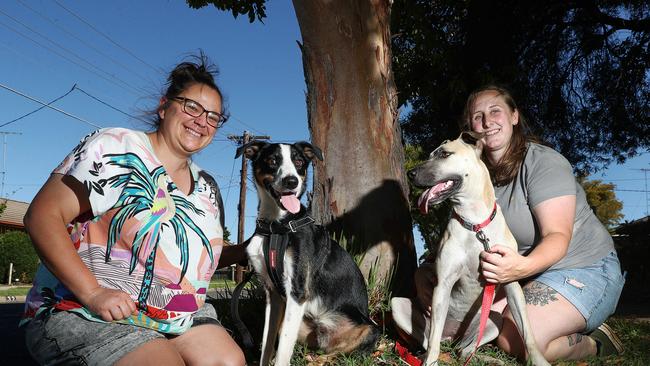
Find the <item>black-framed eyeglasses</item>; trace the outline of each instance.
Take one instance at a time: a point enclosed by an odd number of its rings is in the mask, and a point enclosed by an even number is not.
[[[206,120],[209,125],[214,128],[221,128],[228,118],[228,116],[218,112],[206,110],[201,104],[191,99],[183,97],[178,96],[170,99],[175,100],[181,103],[183,107],[183,111],[187,114],[193,117],[201,117],[205,112],[207,116]]]

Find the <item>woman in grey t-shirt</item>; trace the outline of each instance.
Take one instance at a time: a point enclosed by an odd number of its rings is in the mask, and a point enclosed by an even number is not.
[[[481,253],[482,274],[489,283],[504,283],[522,280],[528,313],[538,347],[549,361],[560,359],[582,359],[592,355],[603,355],[622,352],[620,341],[603,322],[614,312],[624,281],[611,237],[587,204],[585,193],[573,175],[571,166],[563,156],[552,149],[535,142],[534,137],[527,135],[525,121],[509,92],[501,87],[489,86],[473,92],[468,99],[461,124],[462,129],[485,133],[483,159],[490,172],[499,204],[520,249],[516,252],[495,243],[490,253]],[[522,356],[524,352],[520,336],[504,299],[495,303],[494,310],[504,309],[504,324],[497,341],[498,346],[511,354]]]

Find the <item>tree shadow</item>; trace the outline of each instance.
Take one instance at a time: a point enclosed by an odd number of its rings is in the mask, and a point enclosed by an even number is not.
[[[416,266],[416,254],[413,241],[412,230],[412,221],[409,208],[409,204],[398,181],[387,179],[379,186],[362,197],[357,206],[336,218],[328,225],[328,229],[335,234],[337,238],[345,238],[348,244],[346,249],[353,256],[364,254],[368,255],[368,251],[380,244],[387,243],[395,261],[395,266],[391,268],[394,272],[393,280],[390,288],[393,296],[410,296],[414,294],[413,277]]]

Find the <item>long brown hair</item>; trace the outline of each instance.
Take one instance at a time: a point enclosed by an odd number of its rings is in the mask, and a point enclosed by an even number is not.
[[[515,178],[520,167],[525,157],[528,142],[539,142],[539,139],[531,133],[526,119],[521,112],[510,92],[506,89],[502,87],[494,85],[487,85],[473,91],[468,97],[459,126],[462,131],[471,131],[471,116],[474,103],[480,94],[487,91],[493,91],[503,98],[511,113],[517,111],[519,116],[518,123],[513,126],[513,132],[508,146],[503,156],[497,163],[492,164],[487,157],[484,149],[482,159],[486,165],[490,173],[493,184],[498,185],[504,185],[509,183]]]

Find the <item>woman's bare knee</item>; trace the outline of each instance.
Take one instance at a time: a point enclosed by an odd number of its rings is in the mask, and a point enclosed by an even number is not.
[[[213,325],[204,325],[192,328],[184,334],[173,339],[172,342],[181,355],[186,365],[195,366],[242,366],[246,363],[244,355],[240,348],[224,328]]]
[[[116,363],[117,366],[128,366],[132,365],[136,366],[145,365],[160,366],[185,365],[185,364],[181,356],[174,346],[167,339],[156,339],[143,344],[127,354]]]
[[[237,347],[222,346],[212,352],[192,353],[184,353],[183,355],[186,365],[191,366],[242,366],[246,364],[246,361],[243,352]]]

